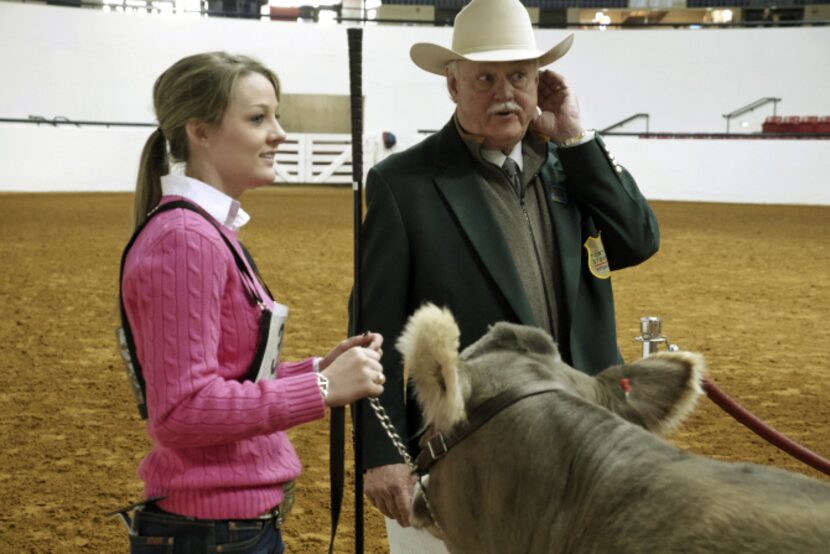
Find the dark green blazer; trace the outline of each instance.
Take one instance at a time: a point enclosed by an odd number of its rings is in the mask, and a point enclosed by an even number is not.
[[[481,337],[492,324],[501,320],[534,325],[533,315],[502,233],[492,214],[475,173],[474,161],[451,119],[442,130],[405,151],[388,157],[369,171],[366,188],[367,211],[362,230],[361,329],[355,329],[353,316],[350,323],[351,331],[378,331],[385,337],[383,363],[387,380],[381,400],[399,434],[407,440],[420,430],[421,417],[411,387],[404,388],[402,361],[394,345],[409,316],[426,301],[450,308],[459,324],[462,349]],[[614,306],[610,279],[597,277],[589,269],[589,251],[583,246],[590,237],[601,237],[610,270],[639,264],[658,250],[660,233],[654,215],[631,176],[614,162],[600,138],[581,145],[561,150],[549,142],[547,160],[541,171],[553,225],[561,279],[562,301],[558,342],[565,361],[590,375],[621,361],[616,341]],[[374,415],[363,402],[364,460],[367,468],[402,461]],[[409,449],[416,451],[414,440]]]

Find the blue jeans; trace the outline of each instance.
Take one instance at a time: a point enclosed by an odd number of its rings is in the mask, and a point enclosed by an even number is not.
[[[203,520],[179,516],[150,505],[146,509],[136,511],[134,525],[135,533],[130,535],[131,554],[180,553],[206,554],[215,552],[242,554],[284,554],[285,547],[276,519],[262,520]]]

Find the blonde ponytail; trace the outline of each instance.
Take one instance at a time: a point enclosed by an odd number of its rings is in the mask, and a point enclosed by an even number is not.
[[[136,228],[144,222],[148,213],[157,206],[161,198],[161,177],[169,172],[169,165],[165,138],[161,128],[156,128],[147,140],[142,151],[134,199],[134,211],[133,215],[134,227]]]

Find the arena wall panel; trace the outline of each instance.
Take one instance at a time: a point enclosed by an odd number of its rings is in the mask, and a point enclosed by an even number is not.
[[[153,121],[150,91],[157,75],[179,57],[199,51],[224,49],[256,56],[278,71],[287,95],[348,95],[349,85],[345,26],[192,17],[148,17],[41,5],[2,3],[0,9],[0,66],[8,77],[0,89],[0,118],[64,117],[74,120]],[[825,114],[829,112],[830,68],[825,59],[830,47],[830,27],[756,29],[577,31],[573,49],[552,68],[564,74],[579,95],[584,121],[588,127],[603,128],[636,113],[650,114],[650,132],[724,132],[726,123],[722,115],[764,96],[779,97],[778,114]],[[0,190],[127,190],[133,184],[142,139],[149,131],[0,124]],[[448,119],[453,108],[441,78],[418,70],[407,57],[413,42],[451,43],[451,29],[420,26],[377,25],[365,27],[363,81],[365,100],[365,131],[370,139],[388,130],[398,136],[398,149],[423,137],[419,130],[439,129]],[[769,180],[787,171],[811,172],[794,176],[790,190],[776,198],[757,199],[758,184],[755,178],[736,183],[745,201],[804,203],[826,194],[806,188],[818,178],[830,174],[830,140],[808,147],[804,140],[784,147],[789,156],[768,156],[773,142],[753,141],[723,149],[718,142],[673,141],[671,156],[717,167],[752,167],[757,163],[781,162],[780,171],[769,172]],[[536,30],[541,47],[560,41],[566,30]],[[702,191],[695,175],[676,172],[674,182],[687,182],[677,190]],[[753,131],[772,110],[770,106],[752,113],[743,131]],[[670,146],[634,140],[637,150],[661,152]],[[765,188],[775,190],[774,180]]]

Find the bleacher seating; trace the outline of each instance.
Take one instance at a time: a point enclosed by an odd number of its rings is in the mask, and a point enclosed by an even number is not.
[[[300,16],[300,7],[289,7],[269,6],[270,12],[270,19],[275,20],[296,21]]]
[[[818,117],[816,116],[804,116],[800,118],[800,119],[796,127],[798,133],[816,133],[815,128],[817,123]]]
[[[801,134],[830,134],[830,116],[768,116],[762,124],[762,132],[766,134],[770,133]]]
[[[627,8],[630,0],[521,0],[524,5],[531,8],[549,9],[562,8]],[[413,5],[433,5],[437,8],[462,9],[470,0],[383,0],[382,4]],[[730,0],[734,4],[734,0]]]
[[[779,133],[781,132],[782,117],[780,116],[768,116],[762,125],[762,133]]]
[[[766,7],[777,8],[800,7],[809,5],[830,3],[830,0],[687,0],[686,8],[714,8],[721,7],[761,8]],[[557,8],[629,8],[629,0],[520,0],[528,7],[537,7],[542,9]],[[438,8],[461,8],[469,2],[469,0],[382,0],[382,4],[413,5],[433,5]]]
[[[798,125],[800,121],[800,116],[784,116],[782,120],[781,127],[781,132],[788,133],[798,133]]]
[[[433,5],[437,8],[441,8],[456,9],[461,10],[467,2],[467,0],[433,0],[431,1],[422,1],[421,4],[428,5]]]

